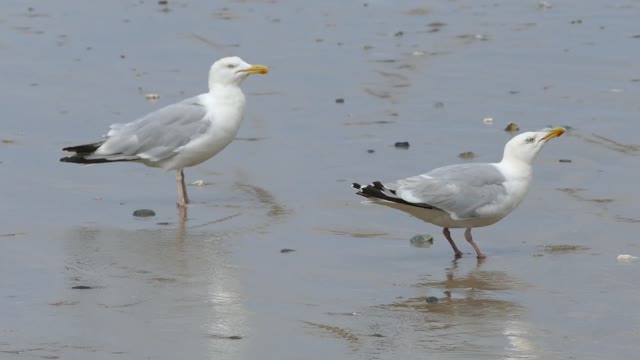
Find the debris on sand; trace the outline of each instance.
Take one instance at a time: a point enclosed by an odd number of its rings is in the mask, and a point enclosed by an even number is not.
[[[638,259],[638,257],[627,254],[622,254],[617,256],[617,260],[621,262],[625,262],[632,261]]]
[[[396,142],[394,145],[395,148],[403,149],[407,149],[411,146],[410,145],[408,141],[403,141],[405,142]]]
[[[280,253],[284,253],[282,254],[287,253],[293,252],[296,250],[288,248],[283,248],[285,249],[281,249],[280,252]]]
[[[93,289],[93,287],[84,285],[80,285],[76,286],[73,286],[72,289],[77,289],[82,290]]]
[[[483,122],[484,124],[489,125],[493,124],[493,118],[489,117],[485,117],[483,120]]]
[[[561,163],[570,163],[573,161],[569,159],[559,159],[558,161]]]
[[[427,302],[425,303],[436,303],[440,300],[436,297],[434,296],[430,296],[428,297],[427,297],[425,301]]]
[[[154,102],[159,100],[160,99],[160,95],[156,93],[148,93],[144,95],[145,99],[151,102]]]
[[[203,180],[197,180],[193,182],[189,185],[194,186],[204,186],[209,184],[207,183]]]
[[[343,104],[345,102],[344,98],[336,98],[335,101],[335,103],[339,104]]]
[[[544,10],[546,9],[550,9],[552,8],[552,4],[550,2],[546,1],[541,1],[537,4],[537,8],[540,9]]]

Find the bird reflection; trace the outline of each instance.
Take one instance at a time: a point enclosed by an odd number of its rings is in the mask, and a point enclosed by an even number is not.
[[[535,344],[529,339],[531,326],[526,320],[525,309],[510,298],[509,294],[515,290],[525,288],[526,284],[511,277],[503,271],[483,269],[484,261],[480,260],[471,270],[464,270],[459,263],[454,262],[446,270],[444,279],[417,283],[414,287],[425,290],[423,296],[403,300],[383,307],[390,309],[410,310],[409,314],[405,311],[393,315],[401,314],[403,323],[403,333],[410,331],[417,335],[412,339],[415,347],[438,353],[443,358],[457,358],[471,354],[478,358],[527,359],[537,359]],[[406,340],[401,346],[406,346]],[[429,335],[424,336],[426,330]]]
[[[92,345],[109,352],[118,351],[127,353],[132,358],[216,358],[223,353],[235,358],[242,358],[247,342],[228,340],[241,338],[251,332],[248,313],[245,307],[246,296],[240,280],[239,267],[231,255],[233,243],[230,239],[260,231],[266,231],[275,218],[281,217],[286,212],[268,191],[253,185],[246,185],[235,192],[229,201],[216,203],[214,207],[178,208],[175,222],[153,223],[151,219],[127,223],[125,228],[102,225],[91,225],[72,227],[66,232],[67,270],[69,287],[62,295],[67,299],[77,301],[78,311],[72,311],[65,317],[70,323],[66,328],[78,332],[74,336],[82,337],[87,331],[91,332]],[[199,221],[203,214],[216,215],[213,220]],[[81,285],[91,288],[81,293],[71,287]],[[189,211],[199,218],[189,218]],[[140,353],[142,347],[150,352]]]

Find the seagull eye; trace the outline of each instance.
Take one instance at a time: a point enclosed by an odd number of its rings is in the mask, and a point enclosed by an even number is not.
[[[233,64],[232,64],[228,64],[227,67],[229,69],[233,69],[237,66]]]
[[[526,139],[525,142],[526,143],[532,143],[535,139],[534,137],[530,137]]]

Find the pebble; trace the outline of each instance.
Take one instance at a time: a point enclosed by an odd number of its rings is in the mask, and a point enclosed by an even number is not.
[[[470,151],[466,151],[468,152],[463,152],[458,155],[459,158],[464,159],[471,159],[475,158],[476,154]]]
[[[405,141],[403,142],[396,142],[393,146],[397,148],[408,149],[410,146],[409,142]]]
[[[344,98],[336,98],[335,101],[338,104],[343,104],[344,102]]]
[[[559,159],[558,161],[562,163],[570,163],[573,161],[569,159]]]
[[[483,123],[488,125],[493,124],[493,118],[487,117],[483,119]]]
[[[136,217],[152,217],[156,215],[156,214],[153,210],[147,209],[138,209],[133,212],[133,216]]]
[[[84,285],[79,285],[77,286],[73,286],[72,289],[79,289],[84,290],[89,289],[93,289],[93,287]]]
[[[281,249],[280,252],[281,253],[288,253],[296,251],[294,249],[284,248],[285,249]]]
[[[513,122],[509,122],[505,128],[504,130],[508,132],[512,132],[519,131],[520,129],[519,125],[517,123]]]
[[[442,102],[438,101],[439,102],[435,102],[433,106],[436,108],[442,108],[446,105]]]
[[[373,149],[368,149],[367,152],[370,153],[370,154],[375,152],[375,150]]]
[[[436,303],[440,300],[438,298],[433,296],[430,296],[426,298],[426,302],[429,303]]]
[[[430,234],[417,234],[410,239],[410,243],[415,244],[433,243],[433,236]]]

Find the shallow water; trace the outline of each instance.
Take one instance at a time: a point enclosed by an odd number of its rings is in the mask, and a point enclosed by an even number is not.
[[[0,63],[5,70],[0,96],[3,114],[0,130],[0,212],[0,358],[15,359],[203,359],[316,359],[339,358],[372,359],[568,359],[633,358],[639,352],[638,262],[619,263],[617,254],[639,255],[637,194],[640,75],[639,2],[555,1],[550,9],[538,9],[538,2],[452,1],[426,5],[419,1],[394,2],[170,1],[166,7],[155,1],[74,2],[4,1],[0,7]],[[129,121],[152,110],[205,90],[207,69],[213,60],[231,53],[271,67],[272,73],[245,81],[248,107],[239,139],[214,159],[185,172],[189,181],[203,180],[209,185],[188,187],[194,203],[184,215],[175,208],[174,175],[132,164],[84,167],[58,163],[62,147],[99,138],[111,123]],[[472,150],[479,162],[497,162],[510,135],[502,130],[512,120],[526,130],[552,125],[571,127],[566,135],[549,143],[537,159],[535,180],[527,199],[512,215],[494,226],[474,230],[475,239],[489,258],[478,264],[459,229],[452,232],[466,256],[456,263],[438,228],[389,209],[363,205],[349,186],[350,181],[392,180],[460,161],[457,154]],[[433,246],[413,248],[408,240],[417,233],[434,234]],[[155,209],[155,218],[137,219],[130,215],[139,208]],[[394,149],[395,141],[410,141],[409,150]],[[157,103],[145,100],[147,92],[161,95]]]

